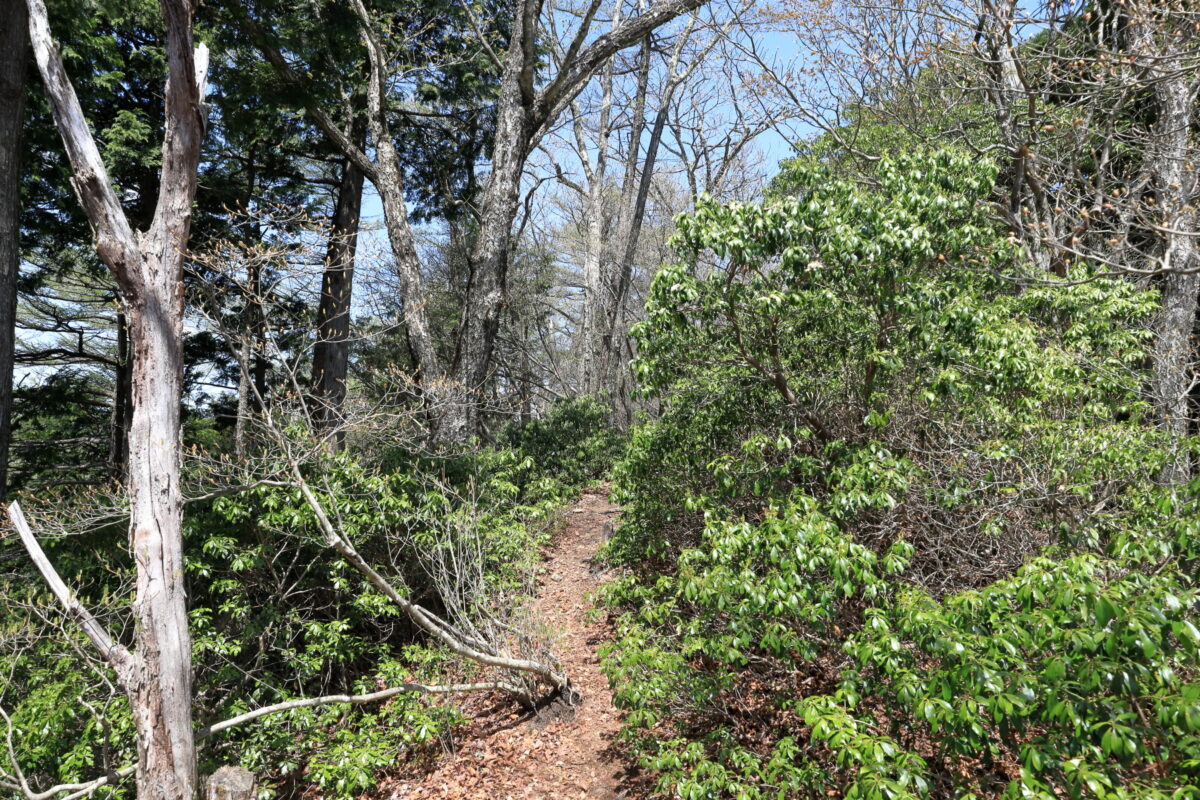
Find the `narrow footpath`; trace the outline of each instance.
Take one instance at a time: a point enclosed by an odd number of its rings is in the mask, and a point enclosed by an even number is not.
[[[573,708],[560,703],[544,708],[535,716],[511,714],[497,716],[495,708],[465,709],[476,721],[456,737],[455,753],[440,759],[431,773],[390,784],[387,796],[394,800],[527,800],[615,800],[629,796],[620,786],[625,766],[610,747],[620,723],[607,682],[600,670],[597,650],[606,633],[602,622],[588,622],[589,594],[603,581],[592,559],[604,542],[606,525],[616,520],[617,508],[607,500],[607,486],[588,490],[566,516],[566,527],[557,540],[544,567],[539,594],[534,606],[548,627],[557,634],[553,648],[584,700]]]

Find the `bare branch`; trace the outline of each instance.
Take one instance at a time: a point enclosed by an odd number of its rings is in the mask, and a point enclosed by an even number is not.
[[[59,603],[70,617],[77,622],[89,638],[116,672],[123,683],[126,678],[131,655],[124,646],[114,641],[98,620],[73,595],[45,554],[33,533],[18,503],[14,501],[8,508],[8,515],[21,540],[23,545]]]
[[[291,700],[259,708],[197,730],[196,738],[200,740],[242,724],[270,715],[292,710],[336,704],[364,705],[383,701],[405,693],[445,694],[495,690],[514,691],[512,687],[499,682],[483,682],[468,684],[436,685],[408,683],[366,694],[358,695],[341,694]]]
[[[613,30],[601,36],[589,46],[581,51],[573,61],[564,63],[564,67],[550,84],[539,93],[537,105],[538,117],[535,121],[535,129],[551,124],[578,93],[597,70],[610,58],[618,52],[633,45],[660,26],[705,4],[706,0],[669,0],[623,23]]]
[[[122,209],[73,87],[65,70],[58,47],[54,41],[49,26],[47,9],[43,0],[27,0],[31,44],[42,76],[55,120],[73,170],[72,183],[92,227],[98,253],[120,281],[128,280],[128,270],[137,264],[139,256],[133,232]]]

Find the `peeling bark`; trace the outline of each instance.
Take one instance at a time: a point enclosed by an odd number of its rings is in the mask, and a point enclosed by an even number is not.
[[[182,498],[180,487],[180,401],[182,382],[182,266],[189,235],[205,111],[201,86],[207,69],[207,49],[192,49],[192,5],[184,0],[161,0],[166,39],[165,135],[162,150],[162,173],[154,219],[147,231],[135,233],[122,210],[50,31],[44,0],[27,0],[30,38],[53,114],[73,169],[75,190],[92,226],[96,251],[118,280],[128,317],[132,365],[132,413],[129,440],[130,543],[136,566],[134,609],[136,647],[126,668],[118,669],[118,678],[130,701],[138,737],[137,794],[142,799],[193,800],[196,794],[196,764],[192,712],[192,668],[183,567]]]

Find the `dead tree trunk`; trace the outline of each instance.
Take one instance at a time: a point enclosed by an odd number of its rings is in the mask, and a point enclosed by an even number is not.
[[[253,800],[256,796],[256,780],[253,773],[241,767],[229,766],[222,766],[206,782],[205,800]]]
[[[124,214],[49,29],[44,0],[27,0],[30,38],[48,98],[74,174],[73,184],[93,229],[97,253],[114,274],[125,302],[132,354],[132,417],[129,440],[130,543],[136,566],[136,591],[133,608],[137,624],[132,657],[110,658],[130,702],[138,736],[137,795],[144,799],[194,800],[197,788],[192,709],[191,643],[188,626],[182,553],[182,499],[180,489],[180,399],[182,379],[182,263],[189,235],[204,117],[201,86],[207,67],[207,50],[192,50],[192,5],[186,0],[161,0],[166,37],[165,133],[160,187],[154,218],[148,230],[135,233]]]
[[[24,3],[20,0],[6,0],[0,8],[0,499],[4,496],[7,486],[10,441],[17,295],[16,286],[20,262],[20,169],[21,131],[25,96],[28,37]]]

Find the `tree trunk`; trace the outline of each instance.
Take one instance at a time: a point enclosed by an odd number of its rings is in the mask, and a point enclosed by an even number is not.
[[[1000,138],[1009,152],[1006,177],[1009,183],[1008,214],[1010,225],[1021,239],[1030,258],[1042,270],[1066,277],[1066,261],[1053,255],[1058,216],[1050,206],[1037,176],[1036,129],[1018,119],[1018,111],[1027,94],[1023,84],[1016,56],[1014,21],[1018,4],[1013,0],[985,0],[982,7],[976,50],[985,67],[987,93],[993,107]]]
[[[257,259],[251,259],[248,279],[251,296],[252,312],[253,358],[253,377],[254,381],[253,408],[254,412],[260,412],[268,392],[268,375],[270,362],[267,356],[267,339],[266,328],[267,324],[266,299],[263,292],[262,265]]]
[[[576,109],[575,120],[578,155],[585,168],[589,182],[585,210],[584,300],[580,325],[581,374],[580,386],[584,394],[593,395],[603,391],[602,351],[605,310],[607,303],[607,283],[604,278],[603,262],[606,226],[605,202],[608,154],[611,136],[611,113],[613,101],[614,66],[611,60],[606,64],[602,77],[601,105],[598,111],[594,166],[588,168],[588,147],[581,130],[580,112]],[[619,26],[622,3],[616,2],[613,12],[613,27]]]
[[[138,738],[137,795],[142,800],[196,800],[196,758],[192,717],[192,656],[187,614],[183,563],[180,419],[182,377],[183,261],[189,236],[205,110],[201,86],[207,67],[207,50],[192,51],[192,6],[187,0],[161,0],[166,36],[165,132],[159,193],[153,222],[145,233],[135,233],[124,214],[49,29],[44,0],[28,0],[31,44],[73,172],[75,190],[92,226],[97,253],[114,274],[125,300],[132,354],[132,420],[129,437],[130,545],[136,568],[134,609],[136,647],[130,660],[106,652],[129,699]]]
[[[1196,146],[1191,129],[1196,114],[1194,77],[1174,55],[1189,45],[1190,23],[1170,4],[1139,2],[1128,8],[1128,49],[1145,73],[1144,80],[1151,86],[1156,113],[1146,141],[1145,173],[1150,182],[1143,208],[1157,246],[1152,268],[1165,273],[1160,285],[1161,305],[1155,324],[1156,337],[1152,353],[1153,369],[1150,388],[1161,428],[1174,438],[1174,454],[1159,478],[1167,483],[1183,483],[1190,477],[1191,463],[1181,440],[1190,430],[1189,400],[1194,375],[1193,340],[1200,275],[1186,273],[1200,269],[1200,253],[1197,249],[1197,210]]]
[[[1168,274],[1161,286],[1162,305],[1155,324],[1157,335],[1153,355],[1154,372],[1152,380],[1152,392],[1162,428],[1178,439],[1188,435],[1191,419],[1189,402],[1194,374],[1192,332],[1196,317],[1197,296],[1200,289],[1200,274]],[[1161,476],[1164,481],[1172,483],[1185,483],[1191,475],[1191,464],[1185,448],[1176,445],[1171,461]],[[1194,245],[1189,241],[1185,249],[1194,251],[1188,255],[1194,268],[1196,264]],[[1182,256],[1184,248],[1179,248],[1178,255]]]
[[[114,374],[113,404],[111,417],[109,451],[109,470],[111,478],[116,481],[124,481],[126,474],[126,466],[128,462],[128,435],[130,426],[131,382],[131,374],[132,366],[130,361],[128,321],[124,310],[118,310],[116,317],[116,365]]]
[[[402,169],[386,117],[387,105],[388,58],[376,36],[369,14],[361,0],[351,0],[359,23],[359,32],[367,51],[370,73],[367,91],[368,124],[378,160],[372,165],[365,162],[362,152],[344,133],[340,133],[340,145],[345,155],[356,163],[370,179],[378,192],[384,212],[385,225],[403,295],[403,316],[410,347],[415,357],[418,374],[427,395],[433,394],[432,406],[439,406],[440,381],[442,374],[432,336],[419,258],[409,222]],[[339,136],[324,125],[327,134]]]
[[[20,167],[21,131],[24,106],[28,49],[28,30],[23,0],[5,0],[0,5],[0,500],[7,490],[10,441],[17,296],[16,286],[20,263]]]
[[[532,107],[536,99],[534,87],[537,24],[541,6],[540,0],[526,0],[519,4],[500,81],[495,138],[491,158],[491,172],[482,198],[478,233],[470,256],[471,278],[459,325],[458,338],[450,372],[454,397],[447,410],[438,439],[460,443],[479,433],[481,398],[487,380],[507,294],[507,275],[512,224],[518,212],[521,181],[525,162],[532,145],[533,129]]]
[[[520,390],[520,408],[519,419],[521,424],[525,425],[531,422],[533,415],[532,403],[533,393],[532,385],[533,381],[532,366],[530,355],[530,328],[529,321],[525,320],[523,326],[521,357]]]
[[[256,780],[253,773],[241,767],[229,766],[222,766],[208,780],[206,784],[205,800],[255,800],[256,794]]]
[[[234,444],[235,455],[240,459],[246,458],[248,451],[249,425],[253,404],[250,364],[253,360],[253,349],[252,340],[246,336],[240,344],[240,351],[237,355],[238,363],[238,381]]]
[[[462,442],[478,434],[483,393],[490,371],[502,314],[507,300],[507,277],[511,226],[518,210],[521,173],[524,165],[523,149],[529,139],[522,132],[510,134],[510,146],[493,153],[493,170],[486,190],[480,227],[471,256],[472,274],[467,298],[460,321],[458,345],[451,373],[453,398],[446,411],[439,434],[441,441]],[[521,126],[521,121],[502,111],[497,138],[507,133],[506,129]]]
[[[604,303],[600,311],[599,330],[594,366],[598,391],[606,395],[611,409],[616,410],[617,370],[620,359],[613,347],[620,347],[616,337],[616,329],[622,319],[623,294],[627,285],[624,270],[632,268],[632,255],[640,228],[638,198],[642,199],[643,211],[645,203],[640,188],[650,177],[644,168],[639,171],[647,92],[649,86],[651,43],[647,36],[640,51],[628,148],[619,204],[618,232],[615,250],[620,260],[605,270]],[[652,171],[653,166],[647,153],[647,163]]]
[[[327,431],[336,427],[341,418],[341,407],[345,397],[350,339],[350,317],[355,256],[365,177],[356,166],[347,160],[343,167],[329,239],[318,316],[318,339],[314,352],[313,375],[316,425],[319,430]],[[334,450],[341,448],[342,438],[339,434],[331,444]]]
[[[1197,230],[1195,156],[1190,127],[1195,113],[1192,91],[1186,75],[1173,75],[1155,83],[1154,92],[1158,108],[1150,157],[1161,230],[1160,268],[1170,270],[1161,285],[1162,306],[1155,325],[1157,336],[1154,348],[1152,391],[1163,428],[1179,440],[1188,434],[1190,425],[1189,399],[1194,373],[1193,343],[1192,336],[1196,318],[1200,274],[1194,273],[1200,266],[1195,238]],[[1181,483],[1190,478],[1191,466],[1185,448],[1177,447],[1172,462],[1161,476],[1167,481]]]
[[[256,258],[248,262],[244,295],[243,322],[245,329],[242,333],[241,349],[237,356],[239,364],[236,419],[235,428],[235,454],[241,458],[247,457],[251,450],[251,419],[261,410],[266,397],[267,361],[264,355],[266,347],[266,318],[262,294],[261,265]],[[249,241],[259,241],[257,235]]]
[[[584,394],[595,395],[603,389],[603,373],[599,366],[602,362],[601,352],[607,292],[602,270],[605,226],[604,192],[604,160],[598,160],[598,168],[589,188],[585,210],[586,247],[584,261],[584,297],[580,327],[581,389]]]
[[[139,737],[138,796],[193,800],[196,784],[195,755],[192,731],[191,646],[186,609],[182,543],[182,500],[180,488],[180,402],[182,383],[182,254],[173,245],[174,238],[163,231],[144,242],[142,298],[130,306],[130,337],[133,351],[132,422],[129,438],[129,486],[131,505],[131,547],[138,567],[134,608],[137,623],[134,665],[126,681]]]

